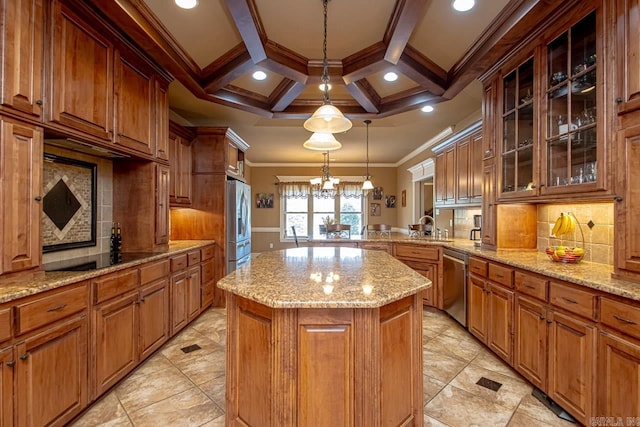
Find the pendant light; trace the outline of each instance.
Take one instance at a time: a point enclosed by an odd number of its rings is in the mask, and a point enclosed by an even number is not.
[[[340,149],[342,145],[331,133],[327,133],[315,132],[311,136],[303,145],[306,149],[321,151],[330,151]]]
[[[369,153],[368,155],[369,132],[368,130],[372,120],[365,120],[364,122],[366,126],[366,172],[365,181],[363,182],[362,189],[366,191],[375,189],[374,187],[369,174]]]
[[[323,0],[324,20],[323,59],[323,73],[321,77],[321,81],[324,86],[323,97],[323,105],[316,110],[310,118],[305,121],[304,128],[312,132],[331,133],[338,133],[348,131],[352,126],[351,121],[345,117],[339,109],[331,104],[329,97],[329,80],[327,50],[327,5],[329,0]]]

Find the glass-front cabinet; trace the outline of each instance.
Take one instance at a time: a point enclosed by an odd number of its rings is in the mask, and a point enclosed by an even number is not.
[[[534,189],[534,177],[536,172],[534,143],[535,139],[534,116],[536,103],[534,99],[534,60],[532,56],[502,77],[502,129],[501,156],[500,191],[502,195],[519,193],[523,192],[532,193]]]
[[[555,25],[550,26],[518,55],[505,62],[493,78],[498,88],[495,120],[498,184],[497,193],[498,201],[519,200],[552,200],[567,196],[574,198],[581,196],[606,197],[610,192],[606,178],[608,169],[606,151],[608,133],[604,100],[609,89],[602,84],[606,66],[603,62],[604,36],[601,2],[572,2],[572,13],[563,15]]]
[[[599,163],[601,159],[601,151],[598,146],[599,135],[598,128],[598,83],[596,29],[596,13],[592,12],[549,43],[546,50],[546,124],[546,129],[543,147],[543,173],[540,180],[546,184],[545,193],[584,191],[590,191],[589,187],[597,189],[602,169]]]

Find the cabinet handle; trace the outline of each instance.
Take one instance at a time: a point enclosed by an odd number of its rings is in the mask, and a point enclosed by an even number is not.
[[[621,97],[617,97],[615,100],[616,103],[619,104],[623,102],[622,98]]]
[[[619,196],[615,196],[614,199],[617,202],[622,202],[624,200],[623,197]]]
[[[483,152],[488,155],[489,154],[491,154],[491,149],[487,149]]]
[[[540,183],[539,186],[541,188],[545,187],[545,184],[544,183]]]
[[[42,106],[43,105],[43,101],[39,99],[35,101],[35,104],[39,106]]]
[[[36,201],[40,202],[42,199],[42,197],[41,196],[37,196],[33,199]]]
[[[543,315],[539,315],[539,319],[541,320],[545,320],[545,317]]]
[[[622,317],[616,314],[614,314],[614,318],[620,321],[630,325],[637,325],[637,322]]]
[[[48,309],[47,312],[53,312],[61,310],[65,308],[66,306],[66,304],[61,304],[59,305]]]
[[[549,324],[553,323],[552,322],[552,320],[548,319],[545,321]]]
[[[562,297],[563,300],[569,303],[576,304],[577,304],[577,301],[571,299],[566,297]]]
[[[145,302],[145,298],[142,298],[138,301],[142,302]]]
[[[20,359],[24,361],[28,359],[29,355],[30,354],[26,353],[22,355],[21,354]]]
[[[6,362],[6,365],[12,368],[14,367],[16,362],[14,361],[16,360],[13,360]]]
[[[161,153],[165,153],[167,152],[163,149],[158,149],[158,152]]]
[[[526,284],[525,282],[524,286],[529,289],[535,289],[535,287],[529,284]]]
[[[504,276],[502,274],[496,273],[496,277],[500,278],[504,278]]]

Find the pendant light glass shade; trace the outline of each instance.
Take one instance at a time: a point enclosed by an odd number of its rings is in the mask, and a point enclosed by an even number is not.
[[[372,181],[371,182],[370,177],[367,177],[362,186],[362,190],[373,190],[374,188]]]
[[[323,99],[323,105],[316,110],[310,118],[305,121],[304,128],[311,132],[334,133],[340,133],[349,130],[352,126],[351,121],[345,117],[339,109],[331,104],[329,97],[329,78],[327,52],[327,4],[329,0],[323,0],[324,20],[323,57],[323,70],[321,80],[322,86],[324,90]]]
[[[343,145],[338,141],[336,140],[332,133],[314,132],[308,140],[304,142],[303,147],[312,150],[323,151],[323,152],[335,150],[340,149]]]
[[[347,132],[352,126],[351,121],[346,118],[338,108],[330,104],[324,104],[316,110],[312,116],[304,122],[304,128],[312,132],[335,133]]]

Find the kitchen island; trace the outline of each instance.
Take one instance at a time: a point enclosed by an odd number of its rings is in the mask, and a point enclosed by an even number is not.
[[[312,247],[269,252],[259,255],[246,266],[223,278],[217,285],[227,293],[227,425],[270,426],[327,426],[422,425],[422,302],[418,292],[431,286],[431,282],[386,253],[350,248],[328,247]]]

